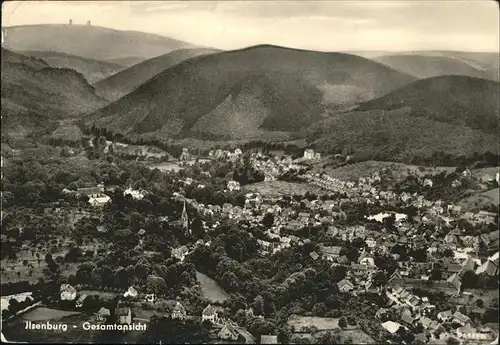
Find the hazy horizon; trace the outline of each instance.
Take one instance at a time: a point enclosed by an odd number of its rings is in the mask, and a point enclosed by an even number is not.
[[[402,52],[451,50],[469,52],[499,52],[500,43],[498,5],[493,1],[472,0],[466,1],[455,0],[443,1],[387,1],[367,0],[363,1],[266,1],[143,1],[139,2],[123,1],[10,1],[2,3],[2,26],[7,27],[28,25],[67,24],[71,17],[74,25],[83,25],[90,19],[93,26],[126,31],[136,31],[164,36],[197,45],[229,50],[264,44],[269,44],[299,49],[326,51]]]

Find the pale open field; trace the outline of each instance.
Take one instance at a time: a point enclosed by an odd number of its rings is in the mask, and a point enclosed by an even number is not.
[[[316,187],[309,184],[305,184],[292,182],[280,181],[275,180],[273,181],[266,181],[247,185],[243,187],[244,191],[258,193],[264,197],[273,198],[280,197],[286,195],[290,196],[296,194],[302,195],[309,192],[316,194],[325,194],[325,192]]]
[[[43,307],[37,307],[23,314],[21,317],[22,320],[35,322],[36,321],[40,321],[55,320],[72,315],[79,315],[79,312],[73,312],[54,309]]]
[[[199,281],[203,295],[206,298],[211,302],[216,303],[218,302],[221,303],[230,298],[229,294],[224,290],[212,279],[204,274],[200,272],[196,272],[197,280]]]
[[[500,205],[499,192],[499,188],[495,188],[484,192],[478,193],[463,199],[457,204],[462,207],[463,211],[467,212],[468,211],[478,211],[484,209],[493,205]]]
[[[347,339],[351,339],[353,344],[374,344],[376,343],[374,339],[370,337],[370,336],[360,329],[357,329],[353,330],[342,330],[340,333],[342,343],[343,342]]]
[[[314,317],[293,315],[288,319],[287,324],[290,326],[294,326],[296,331],[299,331],[304,328],[314,326],[318,331],[327,330],[332,330],[340,328],[338,324],[339,318]]]

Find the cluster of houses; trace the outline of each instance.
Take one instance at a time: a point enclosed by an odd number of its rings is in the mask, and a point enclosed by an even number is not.
[[[209,158],[216,159],[224,158],[227,159],[234,161],[241,157],[243,153],[241,149],[237,148],[234,151],[226,150],[219,149],[210,151],[209,154]]]
[[[262,154],[252,154],[250,161],[251,166],[255,169],[264,173],[265,181],[269,181],[276,180],[280,176],[292,170],[295,171],[299,171],[304,167],[298,164],[289,156],[275,155],[273,158],[262,156]]]
[[[89,198],[88,201],[89,205],[95,207],[101,207],[107,204],[111,199],[110,197],[105,194],[105,188],[103,182],[94,187],[84,188],[79,188],[75,191],[69,190],[65,188],[62,192],[63,194],[79,196],[85,195]]]
[[[475,327],[473,323],[469,317],[458,310],[452,311],[453,310],[436,311],[436,305],[430,303],[427,297],[420,298],[399,285],[386,290],[386,295],[389,301],[387,308],[381,308],[377,311],[376,317],[384,322],[380,325],[392,334],[395,334],[401,327],[414,330],[421,327],[424,331],[420,335],[425,341],[441,339],[444,340],[454,337],[463,340],[475,340],[490,341],[495,339],[495,335],[491,328],[487,327]]]

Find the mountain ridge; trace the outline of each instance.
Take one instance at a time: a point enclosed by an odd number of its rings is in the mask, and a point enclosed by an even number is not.
[[[122,70],[94,84],[98,93],[108,100],[114,101],[120,98],[159,73],[187,59],[200,55],[204,55],[220,51],[218,50],[199,48],[183,48],[168,53],[139,63],[128,68]]]
[[[60,24],[39,24],[37,25],[28,25],[4,27],[7,33],[3,45],[8,49],[16,51],[54,51],[102,61],[133,56],[149,58],[164,54],[176,49],[194,47],[196,45],[156,34],[152,34],[136,31],[125,31],[96,26]]]
[[[488,152],[493,153],[498,151],[498,139],[499,83],[484,79],[456,75],[433,77],[416,81],[377,99],[362,102],[348,113],[339,114],[312,125],[307,134],[309,143],[326,152],[338,152],[346,149],[359,160],[388,160],[406,163],[426,162],[437,155],[472,156]]]
[[[376,95],[381,95],[415,80],[412,76],[406,75],[373,61],[349,54],[319,52],[286,48],[272,45],[261,45],[242,49],[192,57],[158,74],[119,100],[91,114],[89,120],[97,120],[96,125],[99,125],[99,119],[108,119],[100,122],[109,125],[114,121],[114,127],[122,132],[146,133],[157,130],[170,122],[176,123],[175,130],[170,130],[169,135],[182,135],[190,131],[199,119],[213,111],[220,104],[231,95],[230,100],[245,102],[246,96],[257,98],[271,113],[261,125],[262,129],[274,131],[296,131],[319,119],[325,106],[332,103],[355,103],[360,100],[367,100]],[[255,90],[260,88],[266,91],[256,96]],[[352,92],[345,93],[343,87],[350,87]],[[124,117],[142,118],[136,122]],[[319,88],[326,83],[330,88]],[[291,115],[296,121],[288,121]],[[251,111],[246,105],[245,110]]]

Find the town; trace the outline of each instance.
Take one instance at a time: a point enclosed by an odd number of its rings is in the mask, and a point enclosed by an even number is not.
[[[358,165],[349,156],[321,154],[313,149],[214,148],[209,150],[177,149],[177,160],[164,151],[101,139],[87,140],[83,147],[33,149],[30,155],[13,151],[2,157],[2,340],[14,341],[48,340],[55,336],[66,337],[73,342],[212,343],[312,344],[317,343],[498,344],[498,272],[499,258],[498,203],[491,205],[469,200],[477,194],[498,190],[498,168],[408,169],[399,177],[389,165],[355,178],[343,179],[335,172]],[[47,321],[78,325],[63,334],[39,331],[19,332],[28,323]],[[124,325],[114,332],[82,331],[84,325]],[[139,323],[148,325],[144,331],[131,327]]]

